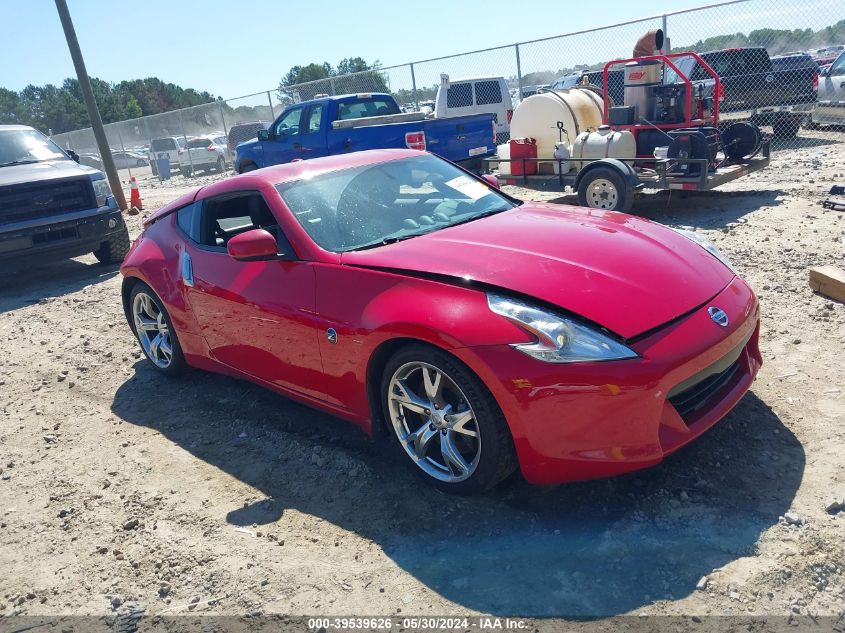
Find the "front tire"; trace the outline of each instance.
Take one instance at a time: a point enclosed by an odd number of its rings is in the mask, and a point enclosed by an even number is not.
[[[122,262],[130,247],[130,241],[127,227],[122,217],[120,219],[121,226],[117,233],[110,235],[107,240],[101,243],[100,248],[93,252],[98,261],[103,264],[113,264]]]
[[[187,366],[177,337],[168,313],[163,304],[154,291],[145,283],[137,281],[130,292],[129,304],[131,317],[130,322],[132,330],[141,346],[147,360],[157,372],[170,376],[182,373]]]
[[[219,174],[224,172],[226,168],[226,164],[224,158],[220,157],[217,160],[216,166],[216,170]]]
[[[782,140],[787,140],[794,139],[797,135],[800,125],[800,120],[787,118],[778,118],[773,123],[773,132],[775,137]]]
[[[580,206],[625,212],[629,211],[633,202],[633,190],[617,170],[607,167],[598,167],[591,170],[580,179],[578,186],[578,200]]]
[[[422,345],[412,345],[398,351],[388,362],[383,373],[380,393],[385,420],[394,445],[407,465],[427,482],[445,492],[459,494],[473,494],[488,490],[510,475],[516,469],[516,456],[509,427],[495,400],[479,378],[455,358],[442,350]]]

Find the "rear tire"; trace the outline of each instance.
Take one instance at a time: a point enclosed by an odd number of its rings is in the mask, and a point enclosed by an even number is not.
[[[400,349],[388,361],[382,375],[380,393],[384,418],[393,448],[403,462],[428,483],[445,492],[456,494],[474,494],[489,490],[515,471],[517,463],[512,437],[506,419],[484,383],[470,370],[454,357],[442,350],[419,344]]]
[[[127,228],[122,217],[120,219],[121,226],[118,232],[113,234],[105,241],[101,243],[100,248],[93,253],[100,263],[105,264],[113,264],[122,262],[130,247],[130,241]]]
[[[629,211],[633,202],[633,190],[623,176],[615,169],[608,167],[598,167],[591,170],[580,179],[578,186],[578,200],[580,206],[625,212]]]
[[[182,166],[181,168],[180,166],[180,171],[185,178],[190,178],[193,174],[193,169],[189,166]]]
[[[225,171],[226,167],[225,159],[223,157],[219,157],[217,160],[216,166],[216,170],[218,173],[222,173]]]
[[[183,372],[187,367],[176,333],[168,313],[162,302],[153,290],[145,282],[137,281],[133,286],[129,297],[130,319],[130,326],[143,350],[146,359],[155,370],[167,376],[174,376]],[[161,351],[169,348],[170,354],[165,354]],[[141,336],[139,336],[139,325],[143,328]],[[160,335],[161,339],[155,344],[156,337]],[[167,340],[167,348],[161,341]]]
[[[254,163],[250,162],[241,166],[239,173],[243,174],[258,169],[258,166]]]

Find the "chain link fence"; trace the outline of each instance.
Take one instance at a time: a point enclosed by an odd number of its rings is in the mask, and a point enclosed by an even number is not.
[[[522,99],[541,89],[555,89],[586,83],[601,86],[601,70],[606,62],[631,56],[634,43],[646,30],[662,28],[667,40],[664,50],[705,52],[718,51],[704,56],[724,80],[724,93],[720,97],[722,120],[751,119],[773,138],[774,150],[845,142],[845,55],[836,60],[845,47],[845,0],[734,0],[727,2],[659,15],[564,35],[323,79],[303,84],[276,87],[260,93],[106,125],[107,136],[119,167],[132,175],[150,175],[151,144],[157,139],[174,137],[182,146],[195,137],[218,138],[225,146],[226,167],[231,167],[235,144],[254,137],[259,126],[268,126],[287,105],[322,95],[375,92],[391,92],[404,111],[421,110],[433,115],[435,95],[446,74],[450,80],[487,77],[504,78],[512,111]],[[91,128],[53,136],[62,147],[76,151],[84,161],[95,165],[100,161]],[[623,101],[622,84],[611,76],[610,99],[618,105]],[[507,123],[501,122],[498,141],[507,140]]]

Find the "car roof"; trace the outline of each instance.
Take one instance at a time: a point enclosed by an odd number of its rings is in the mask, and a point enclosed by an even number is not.
[[[0,124],[0,130],[34,130],[35,128],[26,125],[10,124]]]
[[[232,192],[247,190],[255,190],[287,182],[308,178],[335,171],[410,157],[428,155],[428,152],[406,149],[377,149],[317,158],[268,167],[234,176],[194,190],[184,195],[158,210],[145,220],[144,224],[148,225],[177,209],[194,201]]]

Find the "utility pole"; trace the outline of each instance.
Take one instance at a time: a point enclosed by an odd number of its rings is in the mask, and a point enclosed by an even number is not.
[[[55,0],[56,5],[69,48],[89,117],[105,171],[112,191],[121,210],[125,211],[127,207],[125,196],[111,153],[101,118],[86,69],[73,24],[67,7],[66,0]]]

